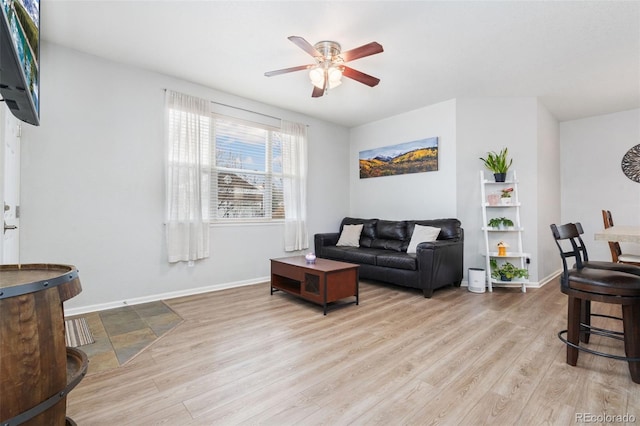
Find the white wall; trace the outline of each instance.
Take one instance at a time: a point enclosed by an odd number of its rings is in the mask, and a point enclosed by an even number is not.
[[[600,210],[611,210],[615,224],[640,226],[640,184],[628,179],[621,170],[621,159],[629,149],[640,143],[640,108],[628,111],[560,123],[562,192],[561,199],[561,222],[581,222],[585,231],[585,238],[591,260],[610,260],[611,257],[607,242],[595,241],[593,235],[604,227]],[[621,243],[622,250],[640,254],[639,245]]]
[[[457,217],[456,194],[457,171],[456,166],[455,99],[415,110],[407,113],[374,122],[351,129],[349,158],[350,214],[357,217],[386,219],[393,220]],[[413,141],[432,137],[439,137],[439,158],[438,171],[363,179],[359,179],[359,152],[365,150]]]
[[[561,165],[560,148],[559,123],[539,101],[537,107],[538,128],[537,141],[537,184],[536,188],[537,222],[538,237],[537,245],[531,250],[535,253],[534,257],[537,261],[537,270],[539,281],[546,281],[556,276],[561,267],[559,252],[551,235],[550,224],[559,223],[561,215],[560,206],[561,200],[560,169]]]
[[[485,156],[488,151],[498,151],[504,147],[508,147],[519,182],[522,223],[524,227],[523,244],[525,251],[531,252],[530,279],[534,285],[556,271],[556,263],[548,264],[550,243],[548,219],[559,217],[559,167],[557,122],[535,98],[479,98],[451,100],[351,129],[350,167],[351,211],[352,216],[398,219],[457,217],[465,230],[465,277],[469,267],[485,267],[484,244],[479,175],[485,169],[479,158]],[[437,135],[440,139],[439,171],[419,174],[365,179],[359,179],[358,156],[359,151]]]
[[[73,264],[79,268],[83,292],[64,304],[66,308],[78,311],[110,307],[122,301],[138,301],[187,293],[199,288],[209,289],[265,280],[269,274],[269,258],[284,256],[282,225],[248,225],[211,228],[211,258],[196,262],[195,267],[167,263],[164,236],[164,171],[163,114],[164,89],[169,88],[227,104],[295,121],[309,124],[309,234],[336,229],[335,222],[348,213],[348,130],[342,127],[226,94],[174,78],[111,62],[52,44],[42,43],[42,102],[40,127],[24,126],[22,142],[22,214],[21,257],[23,264],[32,262]],[[326,173],[327,164],[331,164],[331,173]]]
[[[522,205],[521,212],[521,221],[525,231],[523,235],[523,247],[525,251],[531,252],[535,249],[537,240],[537,210],[539,206],[536,200],[537,172],[537,102],[535,98],[476,98],[472,99],[457,99],[457,169],[459,170],[457,192],[457,197],[459,217],[465,228],[465,277],[469,267],[485,268],[484,241],[481,205],[480,170],[490,175],[479,158],[485,157],[487,152],[500,150],[506,146],[513,161],[510,173],[515,170],[519,181],[519,198]],[[530,281],[537,281],[537,258],[532,257],[530,268]]]

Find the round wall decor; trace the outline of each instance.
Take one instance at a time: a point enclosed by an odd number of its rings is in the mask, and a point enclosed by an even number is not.
[[[622,158],[621,167],[624,174],[630,179],[636,182],[640,183],[640,143],[630,149]]]

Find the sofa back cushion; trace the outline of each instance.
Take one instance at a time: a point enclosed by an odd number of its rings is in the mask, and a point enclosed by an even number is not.
[[[376,226],[376,235],[371,244],[371,248],[378,248],[396,251],[406,251],[408,244],[406,221],[398,221],[378,220]]]
[[[399,240],[403,240],[407,239],[407,233],[406,222],[402,221],[398,221],[378,220],[376,227],[376,234],[375,238],[380,239]]]
[[[461,223],[458,219],[450,218],[443,218],[445,219],[422,220],[413,220],[407,221],[407,229],[409,237],[412,235],[414,228],[416,224],[433,227],[440,228],[440,232],[437,239],[440,240],[457,240],[462,238],[462,232]]]
[[[419,225],[440,228],[440,232],[437,239],[440,240],[458,240],[462,238],[462,229],[459,219],[449,218],[426,220],[392,221],[386,220],[345,217],[342,221],[340,228],[341,233],[345,225],[364,224],[360,238],[360,247],[378,248],[402,252],[407,251],[415,225]]]
[[[360,247],[371,247],[372,240],[376,237],[376,224],[379,219],[365,219],[359,218],[345,217],[342,221],[340,228],[341,233],[345,225],[353,225],[362,224],[363,228],[360,237]]]
[[[355,224],[353,225],[347,225],[343,226],[341,233],[336,246],[355,247],[360,247],[360,239],[363,227],[363,224]]]

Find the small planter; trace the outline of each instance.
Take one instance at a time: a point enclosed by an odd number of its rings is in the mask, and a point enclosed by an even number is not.
[[[494,176],[495,182],[505,182],[506,178],[506,173],[494,173]]]
[[[502,197],[501,200],[501,204],[504,205],[511,205],[512,203],[511,197]]]
[[[506,262],[499,267],[495,258],[490,260],[491,273],[491,277],[497,280],[498,279],[501,281],[510,282],[514,278],[518,280],[523,280],[528,278],[529,274],[527,270],[518,268],[510,262]]]
[[[506,230],[513,227],[514,224],[513,221],[505,217],[502,217],[498,218],[491,218],[487,224],[488,226],[495,230]]]
[[[494,206],[495,206],[499,205],[500,201],[499,203],[500,198],[499,194],[490,194],[486,196],[488,197],[487,198],[489,205]]]

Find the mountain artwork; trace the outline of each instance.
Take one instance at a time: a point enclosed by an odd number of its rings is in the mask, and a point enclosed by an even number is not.
[[[359,163],[360,179],[367,178],[434,171],[438,171],[438,136],[399,144],[385,147],[362,151],[359,154]]]

